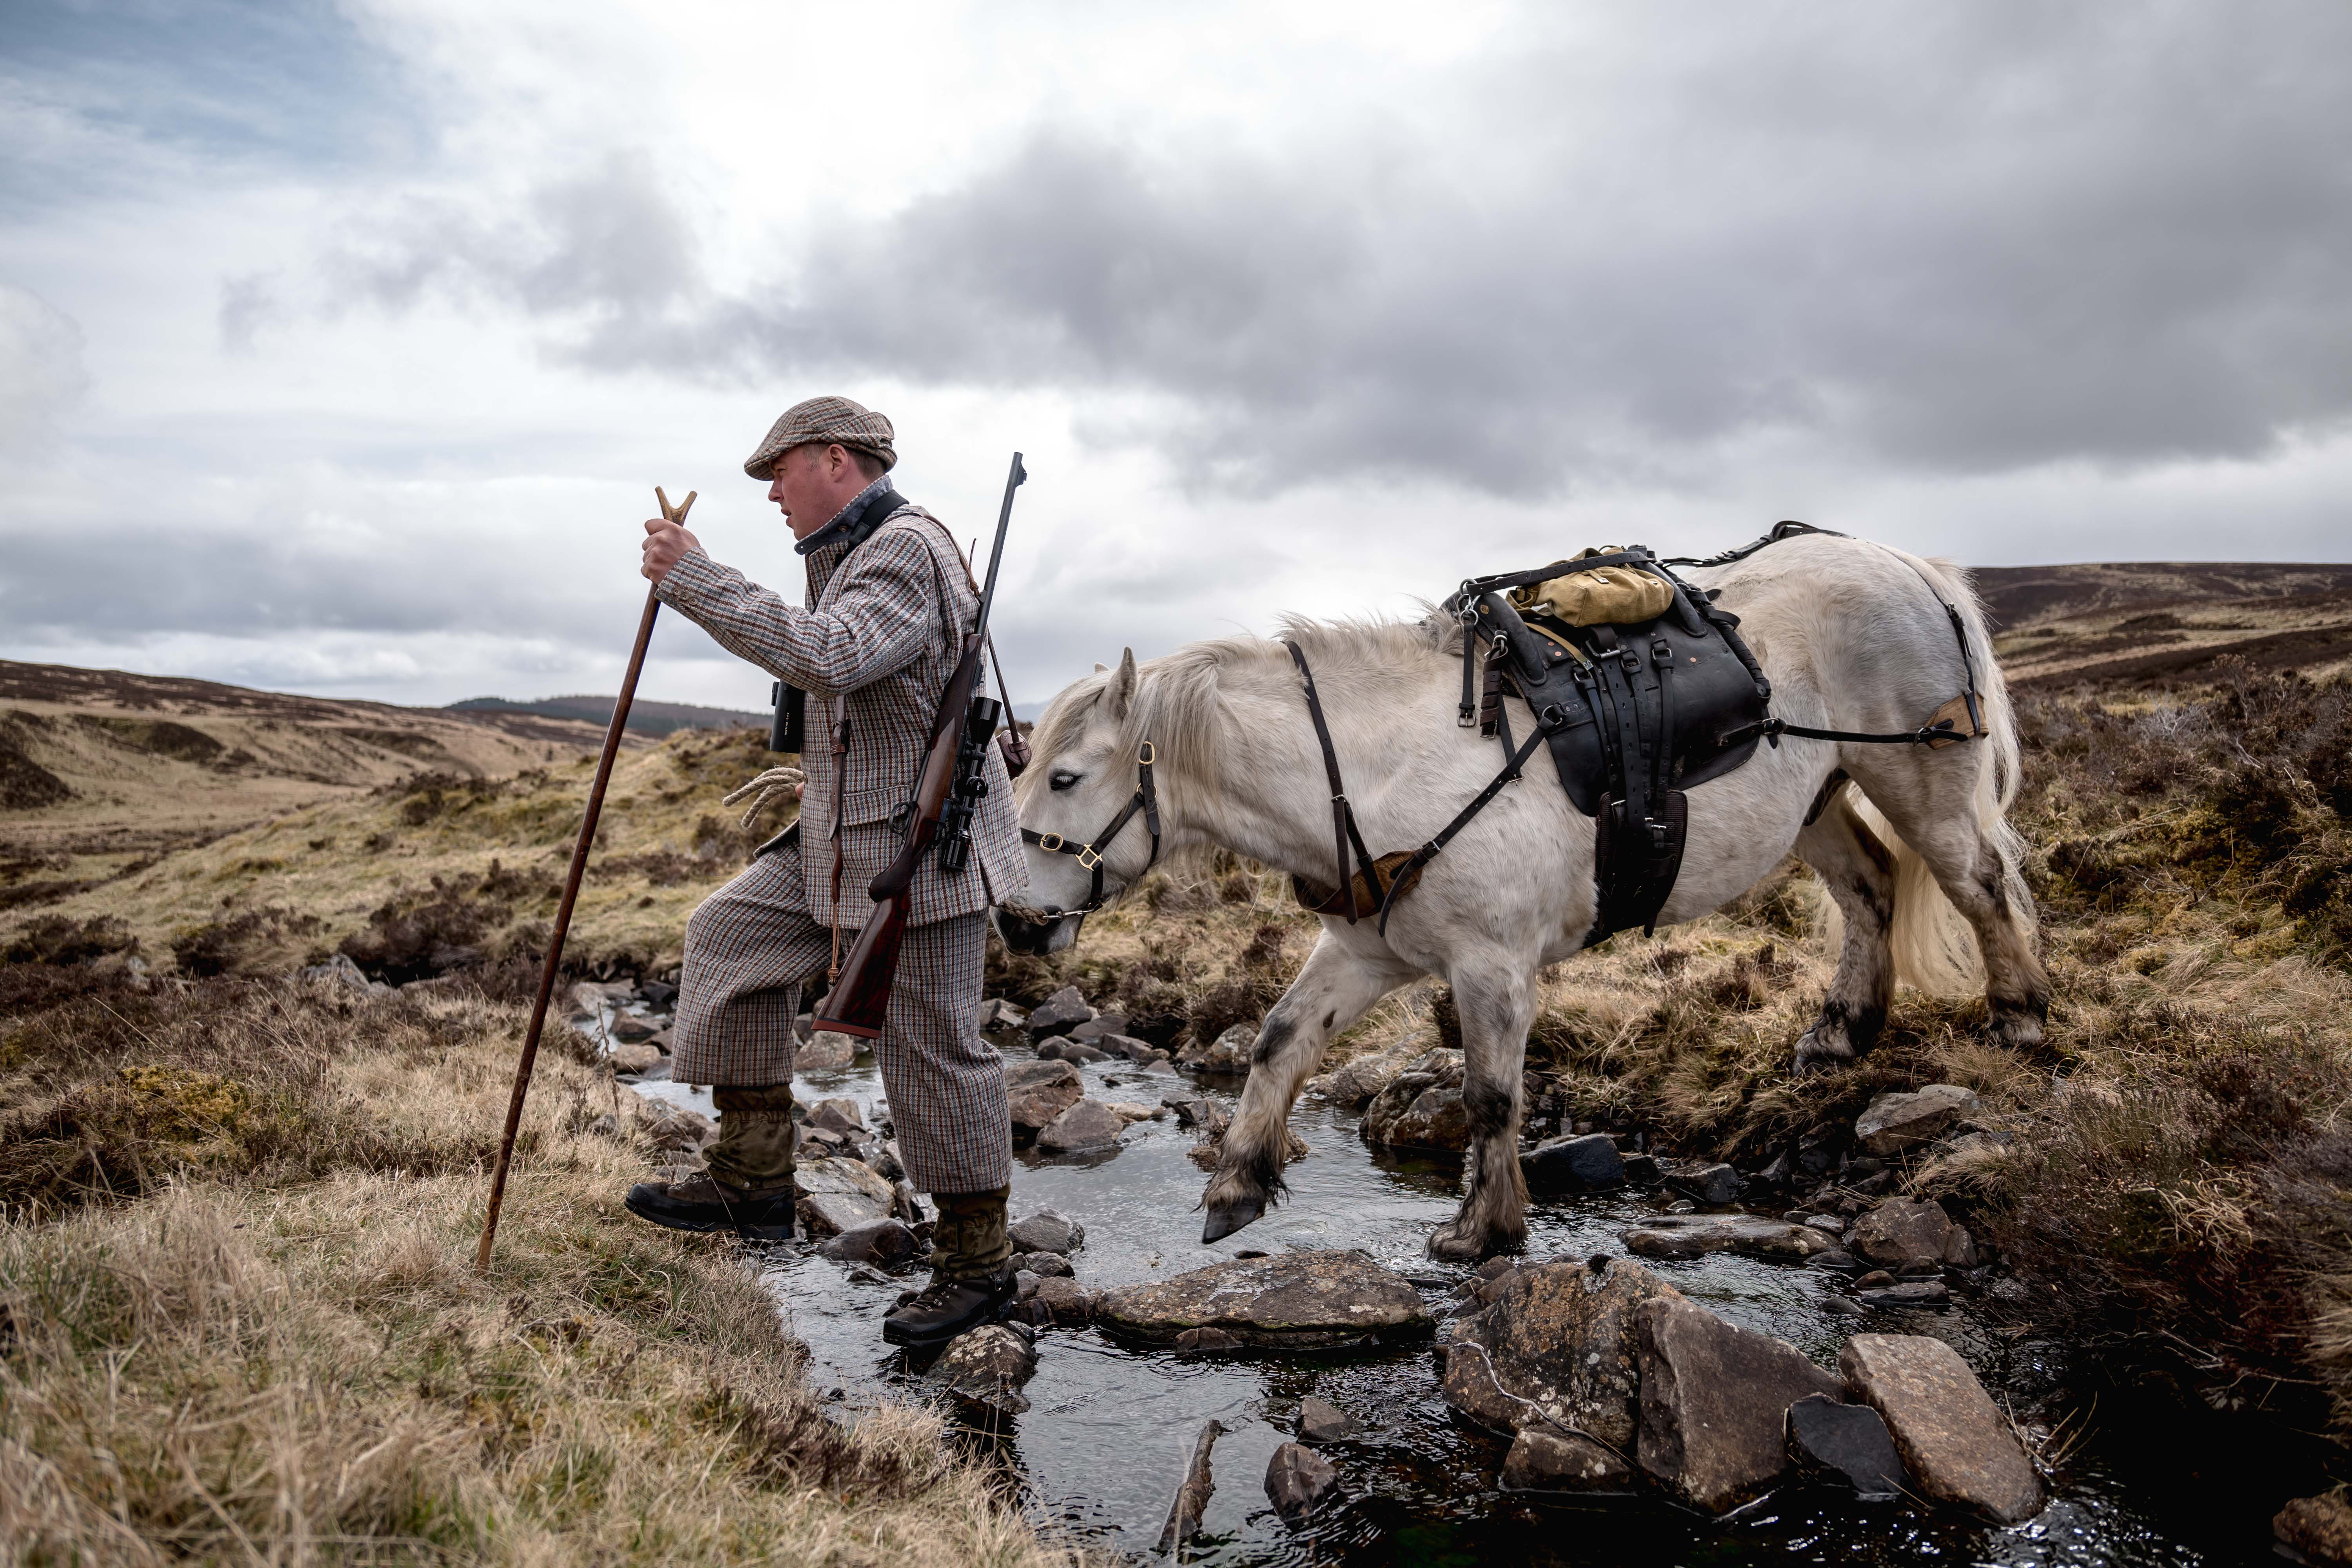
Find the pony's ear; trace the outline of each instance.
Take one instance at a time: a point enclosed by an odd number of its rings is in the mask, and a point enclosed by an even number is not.
[[[1104,673],[1110,668],[1103,662],[1096,661],[1094,667],[1094,673]]]
[[[1129,712],[1136,691],[1138,676],[1131,647],[1123,650],[1122,661],[1108,686],[1108,705],[1109,715],[1114,721],[1124,721]]]

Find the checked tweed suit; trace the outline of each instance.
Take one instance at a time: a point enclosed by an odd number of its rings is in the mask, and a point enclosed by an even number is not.
[[[913,796],[931,724],[978,604],[961,557],[944,527],[920,508],[902,506],[861,544],[824,546],[808,553],[805,611],[692,550],[663,578],[658,594],[732,652],[809,692],[807,782],[796,832],[702,903],[688,922],[674,1039],[676,1079],[749,1088],[790,1082],[803,984],[826,968],[838,926],[844,946],[872,909],[866,888],[901,847],[891,813]],[[908,1176],[919,1191],[980,1193],[1006,1185],[1011,1169],[1009,1113],[1001,1058],[978,1032],[987,908],[1026,886],[1025,868],[1003,761],[988,748],[989,791],[973,820],[971,859],[952,877],[928,856],[912,881],[909,926],[877,1055]],[[842,860],[838,899],[832,885],[836,841]]]

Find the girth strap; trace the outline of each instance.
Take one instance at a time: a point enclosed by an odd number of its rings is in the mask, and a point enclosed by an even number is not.
[[[1305,697],[1323,757],[1331,795],[1337,872],[1345,895],[1346,918],[1352,926],[1361,914],[1355,895],[1355,882],[1349,870],[1349,852],[1352,846],[1360,873],[1373,895],[1385,902],[1389,890],[1360,834],[1344,788],[1336,752],[1307,659],[1296,642],[1284,642],[1300,675]]]

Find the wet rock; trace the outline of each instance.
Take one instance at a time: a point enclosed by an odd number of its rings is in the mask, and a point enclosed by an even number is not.
[[[608,1035],[614,1041],[624,1044],[632,1044],[647,1040],[659,1031],[656,1026],[642,1016],[624,1014],[615,1017],[609,1026]]]
[[[1619,1456],[1588,1438],[1533,1424],[1517,1433],[1502,1466],[1498,1483],[1506,1491],[1559,1491],[1615,1493],[1631,1490],[1636,1479],[1633,1471]]]
[[[1949,1288],[1938,1279],[1906,1281],[1875,1289],[1860,1289],[1858,1281],[1855,1300],[1874,1308],[1908,1308],[1938,1307],[1948,1304]]]
[[[656,1150],[698,1151],[718,1135],[714,1121],[692,1110],[660,1100],[638,1100],[635,1113],[637,1131],[650,1141]]]
[[[1716,1163],[1677,1167],[1667,1172],[1664,1180],[1671,1189],[1685,1195],[1701,1206],[1719,1207],[1735,1202],[1748,1184],[1736,1169],[1726,1163]]]
[[[1231,1026],[1205,1047],[1196,1044],[1181,1052],[1176,1058],[1179,1065],[1210,1075],[1238,1076],[1247,1074],[1259,1026],[1254,1022]]]
[[[1863,1334],[1851,1337],[1840,1352],[1839,1364],[1852,1393],[1881,1414],[1910,1473],[1929,1498],[1974,1510],[2000,1523],[2016,1523],[2037,1512],[2043,1500],[2040,1484],[2015,1435],[1958,1353],[1940,1340],[1916,1336]]]
[[[641,1074],[660,1065],[664,1058],[659,1047],[649,1040],[616,1046],[608,1054],[608,1058],[615,1072]]]
[[[2333,1564],[2352,1563],[2352,1506],[2340,1492],[2292,1500],[2274,1517],[2273,1523],[2276,1541],[2313,1563]]]
[[[1786,1417],[1788,1456],[1800,1470],[1816,1477],[1841,1479],[1864,1500],[1890,1500],[1909,1484],[1883,1417],[1867,1405],[1847,1405],[1830,1394],[1816,1394],[1797,1400],[1789,1406]]]
[[[1109,1059],[1108,1054],[1089,1045],[1075,1043],[1066,1039],[1050,1039],[1037,1047],[1036,1058],[1046,1061],[1064,1061],[1082,1065]]]
[[[824,1256],[845,1261],[888,1267],[913,1258],[920,1246],[908,1226],[896,1218],[887,1217],[866,1222],[837,1233],[819,1249]]]
[[[1130,1125],[1140,1121],[1161,1119],[1167,1114],[1160,1108],[1135,1102],[1108,1101],[1106,1106],[1124,1122]]]
[[[1024,1306],[1034,1298],[1042,1281],[1040,1277],[1027,1271],[1016,1269],[1013,1273],[1014,1288],[1014,1306]]]
[[[1026,1303],[1026,1321],[1037,1326],[1080,1326],[1092,1320],[1100,1292],[1087,1289],[1067,1277],[1037,1276],[1036,1287]]]
[[[1636,1457],[1642,1468],[1692,1506],[1720,1514],[1758,1494],[1788,1465],[1784,1415],[1792,1401],[1815,1394],[1834,1398],[1843,1385],[1786,1342],[1733,1325],[1684,1297],[1647,1300],[1636,1310],[1641,1416]]]
[[[1024,1026],[1028,1016],[1026,1012],[1005,998],[986,998],[978,1005],[977,1025],[982,1030],[996,1028],[1019,1028]]]
[[[1103,1037],[1092,1043],[1116,1057],[1122,1057],[1140,1066],[1146,1066],[1169,1059],[1168,1053],[1152,1047],[1149,1042],[1125,1034],[1114,1033]]]
[[[1628,1185],[1645,1188],[1657,1185],[1663,1179],[1663,1172],[1657,1159],[1650,1154],[1638,1152],[1622,1155]]]
[[[1106,1291],[1098,1318],[1106,1327],[1132,1338],[1165,1343],[1192,1329],[1217,1329],[1248,1344],[1276,1346],[1334,1345],[1425,1333],[1432,1322],[1418,1292],[1409,1281],[1356,1251],[1292,1251],[1277,1257],[1228,1260],[1163,1280]]]
[[[1270,1459],[1264,1484],[1267,1497],[1285,1521],[1296,1525],[1307,1518],[1317,1505],[1338,1488],[1339,1477],[1336,1468],[1313,1449],[1296,1442],[1280,1444]]]
[[[1075,986],[1066,986],[1055,993],[1027,1016],[1024,1026],[1032,1037],[1037,1039],[1066,1034],[1076,1025],[1095,1018],[1095,1011]]]
[[[1235,1352],[1247,1348],[1247,1342],[1230,1331],[1213,1327],[1191,1328],[1179,1334],[1173,1342],[1174,1348],[1185,1353],[1205,1353]]]
[[[1016,1251],[1055,1253],[1066,1256],[1084,1247],[1085,1230],[1080,1223],[1051,1211],[1041,1211],[1012,1224],[1008,1228],[1008,1237]]]
[[[1979,1107],[1977,1094],[1962,1086],[1935,1083],[1912,1093],[1886,1093],[1874,1098],[1854,1126],[1854,1140],[1872,1155],[1885,1157],[1936,1140],[1963,1119],[1974,1116]]]
[[[1836,1249],[1834,1239],[1812,1227],[1747,1215],[1662,1215],[1622,1234],[1627,1249],[1639,1257],[1660,1259],[1690,1258],[1718,1251],[1795,1263]]]
[[[1058,1277],[1070,1277],[1074,1271],[1067,1258],[1056,1252],[1017,1252],[1011,1260],[1011,1266],[1017,1270],[1024,1270],[1041,1278]]]
[[[1314,1395],[1307,1395],[1301,1400],[1297,1420],[1297,1433],[1300,1437],[1313,1442],[1333,1442],[1342,1440],[1362,1430],[1362,1425],[1330,1403]]]
[[[1128,1020],[1122,1013],[1104,1012],[1090,1019],[1074,1026],[1069,1032],[1068,1037],[1073,1041],[1104,1047],[1108,1037],[1123,1035],[1128,1026]]]
[[[1083,1098],[1059,1114],[1037,1134],[1036,1148],[1048,1155],[1095,1152],[1116,1147],[1127,1123],[1104,1103]]]
[[[794,1174],[795,1190],[799,1196],[796,1209],[803,1228],[812,1238],[824,1239],[891,1215],[898,1194],[890,1183],[862,1163],[838,1156],[800,1161]]]
[[[1898,1269],[1914,1265],[1974,1267],[1977,1259],[1973,1242],[1966,1229],[1954,1224],[1938,1203],[1898,1197],[1884,1201],[1855,1220],[1845,1239],[1848,1249],[1881,1267]]]
[[[1185,1543],[1198,1530],[1200,1521],[1214,1489],[1211,1470],[1211,1457],[1214,1443],[1225,1429],[1214,1418],[1207,1422],[1198,1436],[1157,1550],[1164,1555]]]
[[[1366,1107],[1360,1133],[1368,1142],[1391,1147],[1462,1151],[1468,1143],[1468,1119],[1462,1094],[1464,1069],[1461,1052],[1441,1048],[1423,1054],[1391,1080]]]
[[[1624,1161],[1613,1140],[1603,1133],[1555,1138],[1539,1144],[1520,1159],[1521,1168],[1530,1193],[1549,1194],[1610,1190],[1625,1184]]]
[[[1492,1304],[1453,1321],[1443,1342],[1442,1395],[1456,1411],[1496,1431],[1512,1431],[1549,1420],[1582,1430],[1608,1447],[1630,1455],[1635,1445],[1639,1349],[1633,1311],[1645,1300],[1681,1294],[1639,1265],[1625,1259],[1597,1258],[1589,1263],[1565,1262],[1525,1265],[1498,1278]]]
[[[854,1037],[835,1031],[819,1030],[814,1033],[811,1038],[796,1047],[793,1057],[794,1070],[836,1070],[848,1068],[854,1063],[857,1043]]]
[[[823,1100],[809,1108],[803,1119],[803,1127],[822,1128],[843,1133],[861,1132],[866,1130],[861,1108],[855,1100],[846,1097]]]
[[[1348,1111],[1360,1111],[1412,1060],[1412,1054],[1401,1050],[1359,1058],[1336,1068],[1320,1079],[1322,1094],[1334,1105]]]
[[[1892,1287],[1896,1282],[1895,1275],[1885,1269],[1873,1269],[1854,1279],[1853,1287],[1858,1290],[1874,1289]]]
[[[896,1183],[906,1175],[901,1151],[896,1140],[884,1140],[876,1146],[868,1163],[886,1179]]]
[[[1214,1102],[1202,1096],[1181,1090],[1163,1095],[1161,1104],[1173,1112],[1181,1128],[1220,1133],[1227,1121],[1224,1113]]]
[[[1065,1062],[1034,1061],[1007,1063],[1005,1073],[1014,1142],[1025,1144],[1034,1141],[1042,1130],[1083,1097],[1083,1084],[1076,1068]]]
[[[1805,1259],[1805,1267],[1857,1276],[1866,1270],[1868,1265],[1843,1248],[1815,1255]]]
[[[971,1331],[951,1342],[932,1369],[958,1399],[1017,1415],[1030,1409],[1029,1403],[1019,1391],[1035,1372],[1036,1359],[1032,1342],[1019,1328],[1003,1324],[988,1324]]]

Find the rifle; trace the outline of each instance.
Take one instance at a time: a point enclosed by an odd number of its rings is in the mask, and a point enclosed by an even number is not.
[[[897,858],[872,880],[868,891],[874,906],[813,1021],[815,1026],[869,1039],[882,1032],[908,917],[912,878],[926,855],[937,847],[945,871],[961,871],[969,859],[971,818],[986,788],[984,754],[1002,710],[996,700],[973,695],[982,675],[989,619],[1015,490],[1027,479],[1020,453],[1013,455],[988,571],[976,616],[935,718],[914,798],[899,808],[906,819],[904,845]]]

